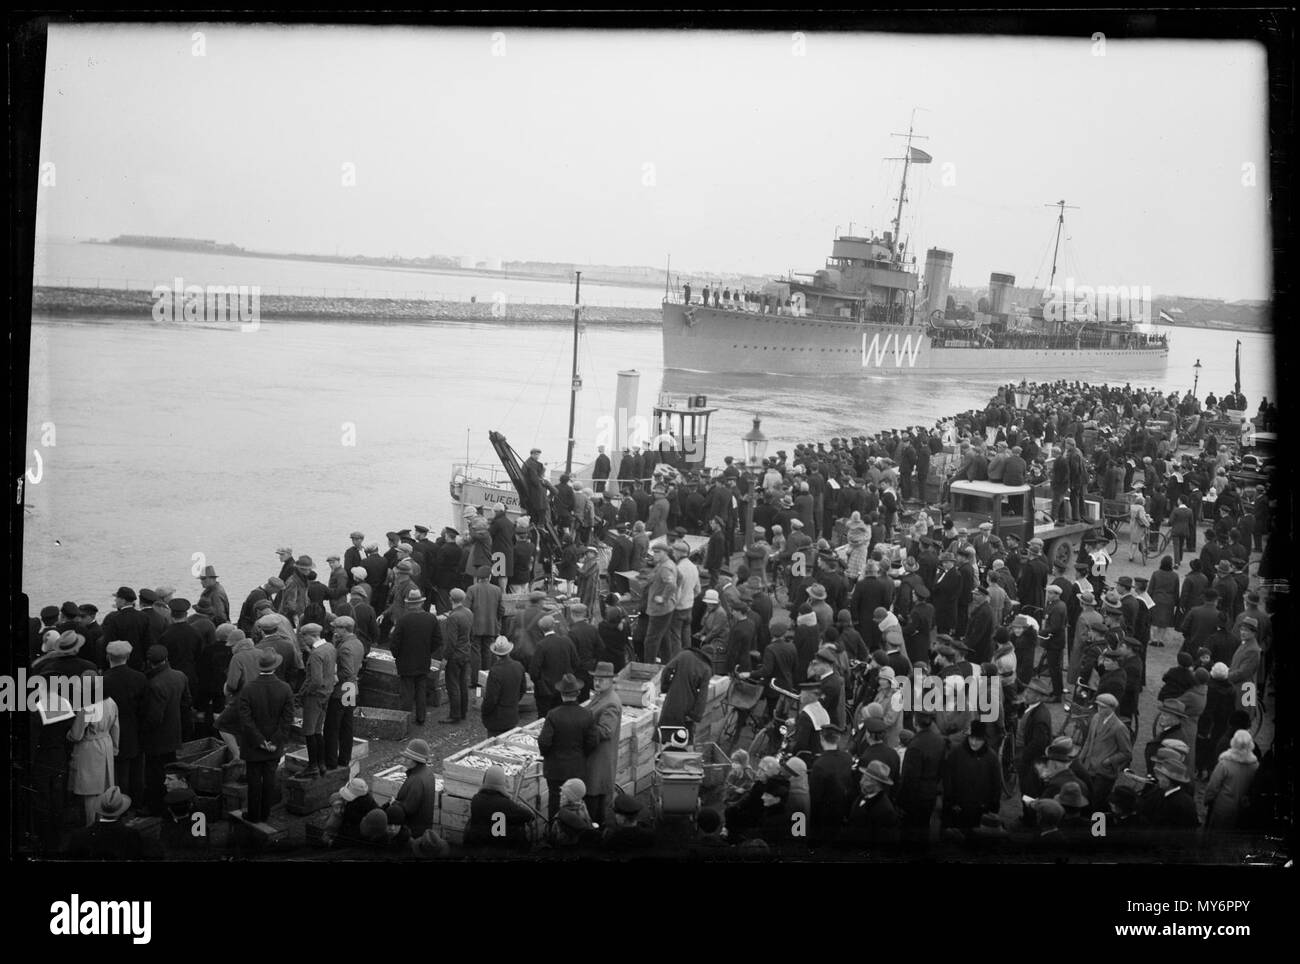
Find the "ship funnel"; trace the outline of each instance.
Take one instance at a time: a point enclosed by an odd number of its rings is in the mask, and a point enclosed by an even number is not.
[[[932,319],[934,310],[940,312],[941,317],[946,307],[953,257],[951,252],[931,247],[927,252],[924,273],[925,295],[921,311],[921,318]]]
[[[622,450],[631,447],[631,440],[642,441],[643,429],[638,423],[639,372],[635,370],[618,371],[615,399],[614,423],[616,436],[607,451],[611,461],[611,479],[617,479]]]
[[[1011,310],[1012,291],[1015,284],[1015,279],[1014,275],[993,272],[990,276],[989,287],[989,315],[1008,315]]]

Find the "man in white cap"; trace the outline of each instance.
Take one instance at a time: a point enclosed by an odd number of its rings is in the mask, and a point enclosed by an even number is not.
[[[680,539],[671,546],[671,554],[678,574],[678,583],[673,627],[669,634],[669,659],[691,644],[693,614],[696,602],[702,591],[698,567],[689,559],[689,546],[684,539]]]

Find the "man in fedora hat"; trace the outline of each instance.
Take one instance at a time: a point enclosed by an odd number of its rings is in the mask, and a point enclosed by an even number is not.
[[[1234,568],[1232,563],[1227,557],[1218,561],[1215,567],[1215,576],[1212,586],[1218,593],[1218,606],[1220,610],[1226,612],[1231,623],[1244,608],[1240,586],[1234,575]]]
[[[415,726],[423,726],[426,718],[427,688],[431,659],[443,649],[442,629],[437,616],[424,608],[425,598],[418,588],[411,587],[407,592],[404,600],[406,611],[396,622],[389,639],[389,647],[393,655],[401,689],[402,709],[413,712]]]
[[[128,860],[157,859],[163,856],[161,847],[155,838],[149,837],[124,823],[123,819],[132,805],[132,798],[122,792],[118,786],[110,786],[96,800],[94,825],[75,831],[62,853],[64,857],[81,860]]]
[[[623,705],[614,684],[615,673],[612,663],[602,661],[597,663],[592,673],[593,697],[588,708],[595,722],[597,740],[595,748],[587,758],[585,782],[586,789],[585,802],[592,820],[604,825],[606,802],[616,790],[615,780]]]
[[[1129,731],[1118,716],[1120,700],[1111,693],[1105,692],[1096,696],[1096,711],[1090,722],[1079,754],[1076,770],[1088,779],[1092,798],[1097,807],[1105,808],[1110,791],[1121,772],[1128,767],[1132,759],[1132,739]]]
[[[1055,799],[1066,784],[1081,781],[1082,775],[1077,768],[1079,749],[1068,736],[1063,735],[1052,740],[1031,764],[1020,786],[1021,794],[1038,800]],[[1032,807],[1025,807],[1022,812],[1027,826],[1033,826],[1035,812]]]
[[[1170,844],[1190,844],[1190,832],[1200,825],[1190,777],[1184,764],[1173,759],[1162,759],[1153,766],[1155,785],[1142,794],[1139,800],[1139,814],[1150,830],[1167,839]]]
[[[889,795],[894,782],[889,766],[880,760],[873,760],[862,769],[856,798],[850,806],[847,821],[846,837],[855,844],[870,849],[883,849],[895,847],[900,842],[900,821]]]
[[[495,737],[519,726],[519,703],[527,688],[525,669],[522,663],[510,656],[515,646],[504,636],[498,636],[489,648],[493,664],[489,670],[480,707],[483,724],[489,736]]]
[[[566,781],[573,778],[582,779],[586,773],[588,756],[595,751],[598,741],[595,719],[589,710],[577,702],[583,686],[572,673],[566,672],[555,686],[561,703],[548,711],[537,743],[543,759],[543,773],[548,785],[548,819],[554,819],[559,808],[561,788]]]
[[[279,653],[263,649],[258,658],[258,677],[244,685],[237,696],[237,710],[240,722],[240,755],[245,762],[248,787],[248,804],[244,818],[255,823],[265,823],[268,819],[275,788],[275,773],[294,720],[292,689],[274,674],[281,661]]]
[[[199,578],[202,587],[201,599],[207,599],[212,607],[212,620],[216,626],[229,621],[229,616],[231,609],[229,599],[225,589],[218,581],[218,577],[214,566],[206,565]]]
[[[418,837],[431,828],[434,820],[437,795],[436,778],[431,765],[434,758],[429,746],[424,739],[417,738],[410,741],[400,754],[406,770],[405,778],[390,806],[400,806],[407,827],[412,835]]]

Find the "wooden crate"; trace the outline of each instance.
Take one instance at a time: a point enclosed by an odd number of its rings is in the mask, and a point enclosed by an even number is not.
[[[398,741],[406,739],[410,723],[411,714],[406,711],[363,705],[356,708],[353,716],[354,732],[367,740],[391,740]]]
[[[380,771],[372,775],[369,781],[371,795],[382,805],[394,799],[405,780],[406,772],[404,765],[399,764]]]
[[[213,820],[220,818],[223,812],[223,803],[222,794],[196,794],[193,806],[193,813],[203,813],[206,819]]]
[[[481,786],[484,772],[493,764],[501,765],[505,771],[508,780],[512,780],[526,768],[522,765],[503,762],[479,752],[479,747],[472,747],[445,759],[443,763],[443,774],[446,781],[454,781],[477,788]]]
[[[362,682],[358,689],[358,702],[365,706],[397,711],[402,710],[402,698],[399,692],[389,692],[381,688],[377,688]]]
[[[663,667],[658,664],[630,662],[621,669],[614,679],[614,687],[625,707],[644,707],[653,703],[658,691],[658,683]]]
[[[245,809],[247,805],[247,799],[248,787],[246,783],[227,783],[222,786],[222,806],[225,813]]]
[[[450,813],[444,809],[441,820],[441,827],[443,831],[450,831],[462,833],[469,822],[469,815],[467,811],[464,815],[458,814]]]
[[[176,755],[176,762],[190,763],[225,746],[224,740],[220,738],[208,737],[183,743],[178,749]]]
[[[471,799],[444,793],[441,808],[444,819],[448,816],[463,817],[468,818],[471,808]]]
[[[191,789],[196,793],[210,795],[219,795],[223,784],[227,782],[236,782],[245,777],[245,762],[241,759],[235,759],[230,748],[223,742],[220,747],[190,762],[187,776]]]
[[[324,776],[291,776],[284,781],[283,794],[285,808],[291,813],[300,815],[311,814],[329,805],[331,795],[341,789],[348,780],[348,771],[341,768],[335,770],[327,771]]]

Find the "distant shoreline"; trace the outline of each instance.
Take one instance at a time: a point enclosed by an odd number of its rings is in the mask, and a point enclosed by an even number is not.
[[[468,322],[498,324],[572,324],[573,308],[565,305],[479,302],[435,301],[417,299],[321,297],[264,294],[259,297],[260,321],[347,321],[355,323],[416,322]],[[154,299],[151,292],[140,290],[38,286],[33,289],[32,316],[65,317],[96,315],[154,323]],[[603,326],[653,326],[661,324],[660,309],[583,306],[582,321]]]

